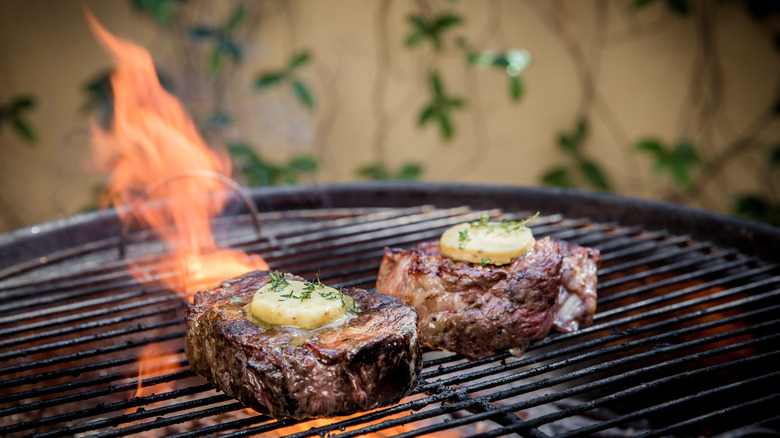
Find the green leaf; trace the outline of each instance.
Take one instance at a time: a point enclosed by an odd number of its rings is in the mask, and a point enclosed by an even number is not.
[[[316,158],[310,156],[301,155],[292,158],[289,164],[290,168],[300,172],[312,172],[316,171],[318,167],[318,163]]]
[[[519,101],[522,97],[523,93],[523,85],[522,81],[519,76],[511,76],[510,79],[510,95],[511,99],[515,101]]]
[[[449,140],[453,137],[454,133],[454,129],[451,121],[449,117],[445,114],[438,114],[438,117],[440,132],[444,140]]]
[[[438,52],[441,48],[442,47],[442,43],[440,35],[438,33],[435,33],[428,35],[432,43],[434,50]]]
[[[228,126],[232,121],[232,117],[227,113],[220,111],[215,111],[206,119],[205,124],[210,128],[220,128]]]
[[[429,80],[430,88],[435,97],[439,98],[443,96],[444,92],[443,91],[443,86],[440,78],[438,72],[433,71],[429,75]]]
[[[668,167],[673,179],[678,185],[684,188],[690,187],[691,179],[689,167],[682,162],[678,161],[668,161]]]
[[[452,26],[458,25],[462,23],[462,18],[458,15],[451,13],[446,13],[435,19],[433,26],[438,32]]]
[[[579,117],[576,121],[572,132],[568,133],[563,133],[558,136],[558,145],[563,151],[571,155],[577,156],[580,152],[583,144],[587,135],[588,125],[586,118]]]
[[[694,144],[685,140],[683,140],[678,142],[672,153],[672,159],[685,165],[691,165],[702,164],[703,161]]]
[[[100,73],[92,79],[85,83],[82,88],[86,95],[85,102],[81,105],[80,110],[84,113],[94,113],[97,121],[102,128],[108,129],[112,123],[114,110],[113,105],[114,96],[112,87],[110,77],[113,72],[111,69]]]
[[[591,186],[599,190],[606,191],[610,189],[610,185],[603,171],[597,163],[589,160],[582,160],[580,163],[580,168],[585,178]]]
[[[227,39],[220,39],[218,46],[218,50],[224,53],[230,54],[234,61],[240,62],[242,58],[242,52],[240,47],[236,43],[231,40]]]
[[[780,205],[760,196],[749,194],[745,194],[736,198],[734,203],[731,209],[737,214],[755,220],[763,222],[775,226],[780,226]]]
[[[236,168],[241,170],[250,186],[267,186],[279,183],[283,177],[284,170],[278,166],[266,162],[255,150],[251,145],[243,142],[227,142],[226,147],[232,159],[237,163]]]
[[[286,78],[286,72],[271,72],[269,73],[264,73],[259,75],[256,80],[254,85],[256,89],[264,89],[279,83]]]
[[[770,166],[770,168],[773,168],[779,165],[780,165],[780,144],[778,144],[771,150],[768,156],[768,162]]]
[[[133,0],[132,4],[136,10],[147,14],[161,24],[166,25],[170,25],[176,6],[177,0]]]
[[[634,3],[634,7],[638,9],[642,8],[654,2],[656,0],[635,0]]]
[[[573,180],[568,169],[563,167],[559,167],[550,170],[542,176],[542,183],[546,185],[557,187],[570,188],[574,188]]]
[[[658,140],[653,138],[647,138],[637,141],[634,146],[637,150],[648,153],[657,159],[659,159],[663,156],[664,152],[662,143]]]
[[[222,62],[222,52],[217,45],[211,52],[208,58],[208,70],[211,74],[215,74],[219,72],[221,68]]]
[[[588,121],[584,118],[580,117],[576,123],[575,132],[576,140],[580,142],[584,140],[587,135],[588,131]]]
[[[12,126],[19,136],[29,144],[34,144],[36,141],[36,134],[28,124],[24,121],[19,118],[13,118],[12,121]]]
[[[295,95],[300,103],[310,110],[314,108],[314,99],[309,89],[304,83],[299,80],[294,80],[292,85]]]
[[[478,52],[467,55],[467,60],[469,64],[479,68],[484,68],[493,65],[501,66],[499,65],[505,62],[505,58],[501,57],[497,57],[494,52],[490,51],[484,51],[482,52]]]
[[[379,163],[375,163],[362,167],[358,169],[358,176],[369,179],[376,180],[385,180],[389,178],[389,173],[387,169],[383,164]]]
[[[435,113],[435,109],[431,106],[427,106],[423,108],[423,109],[420,113],[419,117],[418,118],[418,125],[423,125],[429,121],[431,120]]]
[[[191,38],[198,39],[205,39],[210,38],[216,35],[216,31],[213,27],[201,26],[189,28],[187,33]]]
[[[667,5],[670,10],[678,15],[685,16],[689,15],[691,8],[690,4],[688,0],[666,0]]]
[[[418,15],[407,15],[407,21],[416,29],[420,32],[424,33],[428,32],[428,28],[427,24],[422,16]]]
[[[737,214],[744,215],[751,217],[760,217],[766,214],[769,210],[769,202],[762,198],[752,195],[743,195],[735,199],[734,210]]]
[[[22,111],[31,109],[35,107],[35,99],[30,96],[21,96],[13,100],[8,106],[8,113],[14,115],[18,115]]]
[[[424,40],[425,36],[425,35],[420,32],[413,32],[407,36],[403,44],[407,47],[413,47],[419,44]]]
[[[456,98],[450,98],[446,99],[446,106],[449,108],[462,108],[465,104],[464,100],[460,98],[454,97]]]
[[[506,61],[506,71],[511,76],[516,76],[530,65],[531,59],[530,53],[528,51],[521,49],[513,49],[508,51],[504,57]]]
[[[245,10],[243,4],[240,4],[233,12],[226,23],[225,30],[229,33],[235,30],[243,21],[245,17]]]
[[[403,165],[399,172],[398,171],[397,179],[402,180],[418,180],[422,172],[422,165],[415,163],[408,163]]]
[[[580,142],[577,141],[569,135],[565,134],[559,134],[557,143],[559,147],[565,152],[569,154],[574,155],[578,154],[580,145]]]
[[[305,50],[297,53],[292,56],[289,66],[290,70],[294,70],[299,68],[309,62],[311,58],[311,55],[309,51]]]
[[[249,158],[256,157],[256,152],[249,144],[241,142],[226,142],[226,148],[229,154],[233,157],[240,157]]]

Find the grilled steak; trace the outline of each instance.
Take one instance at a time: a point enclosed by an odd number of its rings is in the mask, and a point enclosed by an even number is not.
[[[503,266],[474,264],[452,260],[441,255],[438,242],[424,242],[411,249],[386,249],[377,280],[377,292],[395,295],[402,301],[415,307],[419,315],[418,330],[422,344],[428,346],[457,352],[471,358],[485,357],[507,349],[516,355],[521,355],[533,340],[546,336],[553,325],[565,331],[572,330],[591,323],[595,307],[596,269],[601,259],[597,250],[544,238],[537,241],[528,255]]]
[[[555,313],[554,327],[563,332],[572,332],[586,326],[591,325],[596,308],[596,302],[597,270],[600,264],[601,256],[598,250],[560,241],[563,252],[561,279],[561,284],[558,297],[558,307]]]
[[[354,289],[343,291],[354,299],[360,311],[343,325],[323,327],[308,331],[292,327],[263,327],[248,320],[245,312],[256,291],[271,280],[266,271],[255,271],[224,282],[219,287],[198,293],[186,313],[187,327],[185,349],[191,368],[227,393],[255,410],[278,418],[289,417],[298,419],[344,415],[398,402],[415,387],[421,368],[422,356],[416,330],[417,315],[414,309],[391,296]],[[288,277],[303,281],[300,277]]]

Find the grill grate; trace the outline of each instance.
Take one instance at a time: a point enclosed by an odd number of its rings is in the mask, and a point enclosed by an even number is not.
[[[150,255],[165,249],[147,232],[136,230],[123,239],[114,232],[15,263],[0,269],[0,436],[208,436],[355,436],[372,433],[381,436],[542,436],[676,436],[709,435],[752,427],[777,427],[779,335],[780,267],[770,260],[694,235],[630,223],[605,221],[552,210],[531,223],[534,233],[600,248],[604,259],[599,274],[598,310],[592,326],[572,334],[555,334],[535,343],[521,359],[504,354],[473,361],[446,352],[426,351],[422,379],[414,393],[397,405],[345,418],[310,421],[277,420],[249,411],[190,371],[183,350],[183,299],[165,287],[141,284],[127,273],[128,263],[151,263]],[[221,244],[263,256],[271,267],[313,278],[316,273],[332,286],[373,288],[384,246],[406,247],[436,237],[449,225],[478,218],[482,211],[516,220],[536,212],[521,208],[483,209],[481,205],[447,206],[421,203],[388,207],[318,206],[259,213],[262,229],[258,236],[248,215],[232,213],[214,222]]]

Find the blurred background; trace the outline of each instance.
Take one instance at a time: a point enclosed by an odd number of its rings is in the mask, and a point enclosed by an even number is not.
[[[92,122],[110,130],[112,121],[111,59],[91,34],[82,8],[86,5],[110,32],[150,50],[162,84],[185,104],[204,138],[213,148],[231,154],[234,178],[244,186],[392,179],[570,187],[681,203],[779,225],[780,215],[780,2],[752,0],[368,0],[118,0],[114,1],[40,0],[3,0],[0,11],[0,233],[72,215],[100,206],[100,193],[108,176],[94,165],[90,141]]]

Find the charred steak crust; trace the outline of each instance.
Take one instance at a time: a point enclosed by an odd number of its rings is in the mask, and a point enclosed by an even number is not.
[[[568,273],[566,285],[587,284],[593,291],[592,304],[586,293],[580,306],[572,298],[572,314],[567,318],[576,318],[576,325],[590,323],[595,309],[595,267],[589,266],[599,262],[598,250],[588,249],[584,256],[578,251],[571,255],[577,245],[564,245],[546,237],[536,242],[530,254],[504,266],[485,266],[452,260],[441,255],[438,242],[424,242],[411,249],[386,249],[378,275],[376,292],[394,295],[417,309],[419,315],[418,330],[422,344],[430,347],[454,351],[471,358],[485,357],[508,349],[517,355],[525,351],[532,341],[546,336],[554,323],[564,325],[567,321],[556,321],[556,315],[560,307],[559,298],[564,288],[562,278]],[[579,297],[581,292],[566,289],[566,296]],[[587,267],[570,267],[567,263],[587,264]],[[585,279],[578,272],[592,272],[592,276]],[[589,316],[580,312],[591,312]]]
[[[224,282],[218,287],[197,294],[186,312],[187,325],[185,350],[192,370],[206,378],[224,391],[258,412],[267,413],[277,418],[288,417],[299,419],[345,415],[398,402],[413,390],[419,377],[422,363],[422,355],[416,332],[417,315],[414,309],[391,296],[358,289],[345,290],[355,301],[361,311],[344,325],[306,331],[290,327],[261,327],[246,319],[244,307],[250,303],[256,291],[271,279],[266,271],[254,271]]]

